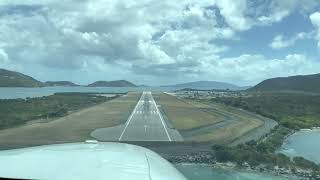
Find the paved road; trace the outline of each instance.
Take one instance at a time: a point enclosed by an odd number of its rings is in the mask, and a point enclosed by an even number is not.
[[[172,141],[165,122],[158,108],[156,103],[153,98],[151,92],[143,92],[140,99],[132,113],[128,119],[122,132],[119,138],[119,141]]]

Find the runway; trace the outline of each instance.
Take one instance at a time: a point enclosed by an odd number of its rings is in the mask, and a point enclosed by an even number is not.
[[[152,92],[143,92],[140,99],[132,113],[128,119],[122,132],[119,138],[119,141],[172,141],[165,122],[159,110],[155,101],[152,96]]]
[[[155,101],[153,97],[151,92],[143,92],[135,107],[128,118],[126,123],[111,127],[104,127],[96,129],[91,133],[92,137],[100,141],[183,141],[183,137],[181,135],[178,130],[171,126],[167,125],[168,121],[167,119],[163,117],[159,108],[161,108]]]

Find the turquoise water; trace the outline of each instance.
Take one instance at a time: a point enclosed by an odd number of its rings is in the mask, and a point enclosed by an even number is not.
[[[51,95],[57,92],[88,92],[107,93],[124,93],[130,91],[145,91],[143,90],[152,91],[166,91],[173,90],[173,88],[167,87],[45,87],[41,88],[0,88],[0,99],[13,99],[17,98],[38,97]]]
[[[301,156],[307,159],[315,162],[319,164],[320,164],[320,130],[314,130],[310,131],[300,131],[295,133],[287,138],[284,142],[280,150],[278,151],[292,157],[295,156]]]
[[[240,171],[231,169],[213,168],[205,165],[191,164],[179,164],[175,167],[182,172],[188,180],[287,180],[288,178],[259,173],[250,172],[246,171]],[[296,179],[292,177],[291,177],[288,179]]]

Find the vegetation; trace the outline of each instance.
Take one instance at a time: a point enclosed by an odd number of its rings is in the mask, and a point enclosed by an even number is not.
[[[256,147],[257,149],[257,151],[264,153],[273,153],[282,145],[283,141],[287,135],[289,135],[291,131],[290,129],[280,126],[278,126],[278,127],[274,129],[269,133],[270,135],[266,138],[258,142]],[[253,144],[253,142],[250,143]]]
[[[283,154],[279,153],[260,152],[259,149],[255,143],[249,143],[245,144],[239,145],[235,147],[230,147],[217,145],[213,146],[213,150],[214,150],[217,161],[222,162],[226,162],[230,161],[235,162],[240,166],[244,166],[247,162],[251,167],[255,167],[262,164],[268,168],[273,169],[273,167],[277,166],[280,168],[284,168],[294,170],[298,168],[308,170],[312,170],[316,174],[320,174],[320,166],[312,162],[301,157],[296,157],[292,160],[288,157]]]
[[[97,81],[93,83],[88,85],[88,87],[136,87],[136,85],[128,81],[124,80],[118,80],[116,81]]]
[[[79,85],[69,81],[47,81],[43,84],[46,86],[79,86]]]
[[[16,72],[3,69],[0,69],[0,87],[42,87],[43,85],[43,83],[29,76],[25,75],[21,73]]]
[[[308,128],[318,126],[320,126],[320,95],[309,94],[301,93],[250,93],[251,96],[243,97],[220,97],[212,99],[212,101],[223,103],[229,105],[238,107],[250,111],[255,112],[264,116],[274,119],[279,122],[279,124],[291,129],[295,129]]]
[[[251,88],[250,90],[255,91],[281,91],[285,90],[294,91],[315,92],[320,92],[320,74],[315,74],[313,75],[304,75],[298,76],[284,77],[280,77],[266,80]]]
[[[284,138],[290,131],[290,129],[283,127],[279,126],[271,132],[269,137],[256,142],[252,141],[245,144],[241,144],[235,147],[215,145],[211,148],[214,150],[216,159],[221,162],[225,162],[230,161],[237,163],[237,165],[242,166],[247,162],[251,167],[255,167],[259,165],[263,165],[270,169],[276,166],[280,168],[284,168],[289,169],[292,171],[296,171],[297,168],[307,170],[313,171],[315,175],[320,175],[320,166],[313,162],[305,159],[302,157],[295,157],[291,159],[285,155],[280,153],[275,153],[276,149],[281,145]]]
[[[290,158],[282,154],[274,153],[280,147],[285,137],[295,130],[303,128],[308,128],[316,126],[320,126],[320,95],[304,93],[290,93],[261,92],[257,93],[250,93],[249,96],[241,97],[218,97],[211,100],[213,101],[241,108],[274,119],[279,122],[279,126],[273,130],[264,138],[256,142],[251,142],[234,147],[214,146],[215,153],[218,161],[233,161],[240,165],[241,165],[245,162],[252,166],[256,166],[262,164],[269,166],[278,166],[293,170],[298,168],[311,170],[316,174],[320,175],[320,166],[311,161],[305,159],[301,157],[296,157],[291,160]]]
[[[109,99],[108,97],[100,96],[88,93],[57,93],[51,96],[35,98],[20,99],[16,99],[0,100],[0,129],[11,127],[23,124],[31,120],[51,118],[60,117],[66,115],[70,111],[74,111],[79,109],[97,104],[105,101]]]

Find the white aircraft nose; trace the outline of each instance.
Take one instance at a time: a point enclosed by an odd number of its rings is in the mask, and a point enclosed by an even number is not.
[[[174,166],[154,152],[142,147],[121,143],[103,143],[93,140],[89,140],[84,143],[79,143],[52,145],[12,150],[0,151],[0,162],[5,165],[0,167],[0,178],[28,179],[69,180],[86,180],[90,179],[99,180],[111,179],[122,180],[131,180],[135,179],[140,180],[185,180],[185,178]]]

